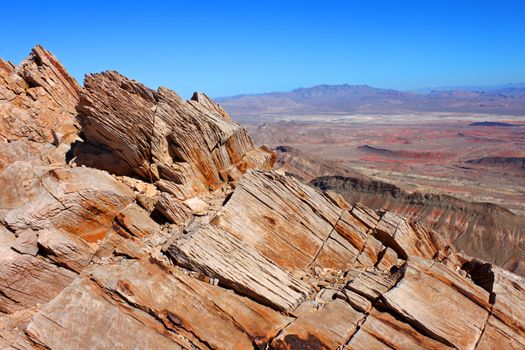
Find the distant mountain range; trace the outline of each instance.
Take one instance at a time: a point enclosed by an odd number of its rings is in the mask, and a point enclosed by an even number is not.
[[[512,84],[494,89],[488,88],[479,91],[473,90],[434,90],[427,93],[408,92],[389,89],[376,88],[365,85],[319,85],[308,88],[301,88],[288,92],[277,92],[226,97],[217,99],[226,110],[234,116],[259,114],[300,114],[323,113],[379,113],[386,114],[424,112],[447,112],[525,115],[525,85],[519,84]]]
[[[434,91],[450,91],[454,90],[475,91],[488,91],[501,90],[511,88],[525,88],[525,83],[508,83],[510,84],[494,85],[484,85],[480,86],[470,85],[443,86],[421,88],[409,90],[410,91],[425,94]]]

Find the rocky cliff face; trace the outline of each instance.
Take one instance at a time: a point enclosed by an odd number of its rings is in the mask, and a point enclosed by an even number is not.
[[[168,89],[153,91],[112,71],[88,76],[78,104],[79,139],[36,139],[13,128],[13,118],[2,113],[1,126],[19,140],[0,143],[0,347],[24,349],[147,349],[394,349],[484,349],[525,347],[525,279],[490,264],[453,251],[438,234],[420,224],[387,211],[374,211],[360,204],[350,204],[333,192],[321,193],[284,174],[270,171],[275,156],[266,149],[255,148],[245,130],[232,122],[222,109],[201,93],[186,102]],[[41,106],[58,125],[64,115],[75,112],[64,104],[61,108]],[[36,124],[41,115],[29,109],[18,111]],[[39,124],[42,136],[52,131]],[[62,69],[63,81],[73,81]],[[16,70],[8,76],[16,79]]]

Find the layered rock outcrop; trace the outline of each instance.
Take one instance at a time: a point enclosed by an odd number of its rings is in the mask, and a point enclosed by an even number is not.
[[[468,201],[446,195],[422,192],[408,192],[392,184],[376,180],[351,169],[344,169],[331,162],[325,161],[288,146],[280,146],[275,149],[277,157],[275,167],[284,170],[287,174],[324,191],[331,190],[341,194],[348,202],[359,202],[373,209],[386,209],[400,215],[417,220],[436,231],[458,249],[481,258],[520,275],[525,276],[525,217],[514,213],[497,204]]]
[[[333,192],[319,192],[282,173],[269,171],[274,156],[268,150],[255,148],[245,130],[232,122],[222,108],[200,93],[187,102],[165,88],[153,91],[112,71],[88,77],[78,108],[82,140],[74,143],[67,156],[53,144],[22,141],[0,144],[0,216],[0,347],[18,349],[330,349],[468,349],[525,348],[525,279],[494,266],[454,251],[438,234],[422,225],[387,211],[374,211],[360,204],[350,204]]]
[[[0,58],[0,142],[19,140],[27,140],[39,142],[53,142],[57,144],[63,141],[70,143],[75,139],[77,129],[76,114],[75,109],[78,102],[81,88],[78,84],[67,72],[62,65],[51,53],[40,46],[36,46],[28,57],[17,66]]]
[[[273,153],[268,150],[255,148],[245,129],[235,124],[222,108],[212,102],[206,95],[195,93],[191,100],[185,100],[169,89],[160,88],[156,91],[147,88],[138,82],[130,80],[115,72],[107,72],[88,76],[85,81],[84,92],[78,107],[83,136],[89,144],[108,150],[123,165],[117,170],[119,174],[139,176],[147,181],[154,181],[159,188],[179,198],[185,198],[216,189],[230,179],[235,179],[247,169],[255,167],[270,168],[273,164],[274,158]]]

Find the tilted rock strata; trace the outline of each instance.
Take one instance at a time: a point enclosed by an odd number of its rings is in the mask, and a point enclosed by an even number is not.
[[[336,191],[350,201],[358,201],[374,209],[384,208],[397,214],[408,218],[417,219],[428,228],[432,228],[444,238],[453,243],[456,248],[463,250],[471,255],[475,255],[509,270],[521,275],[525,275],[525,255],[523,247],[525,234],[525,218],[496,205],[491,203],[478,203],[461,200],[450,196],[424,193],[408,193],[393,185],[382,182],[351,175],[349,176],[322,176],[314,179],[311,184],[319,189]]]
[[[197,270],[219,279],[222,284],[235,290],[240,293],[247,295],[261,303],[269,305],[280,310],[289,310],[294,308],[310,294],[309,288],[302,281],[298,280],[264,258],[254,249],[244,244],[234,236],[222,230],[209,226],[193,227],[186,237],[182,237],[173,243],[168,250],[171,257],[175,259],[178,264],[187,268]]]
[[[360,204],[350,204],[333,192],[322,193],[280,173],[265,171],[272,162],[272,153],[253,147],[247,133],[230,121],[226,113],[203,94],[195,94],[191,101],[183,101],[167,89],[152,91],[113,72],[89,77],[80,110],[83,127],[80,134],[88,141],[72,145],[77,157],[67,166],[65,144],[34,143],[24,139],[0,145],[0,343],[0,348],[21,349],[149,349],[464,349],[525,348],[525,279],[487,263],[455,252],[437,234],[422,225],[387,211],[375,211]],[[117,160],[109,170],[116,174],[124,163],[135,177],[116,175],[88,167],[75,167],[84,150],[100,150],[104,160]],[[97,153],[86,153],[83,160],[89,159]]]
[[[202,94],[195,94],[192,100],[184,100],[171,90],[162,87],[154,91],[135,81],[130,80],[113,71],[87,76],[85,83],[85,89],[78,107],[83,134],[88,143],[110,150],[117,159],[123,162],[124,166],[119,170],[120,174],[135,174],[149,181],[157,181],[159,188],[174,195],[178,198],[185,198],[217,188],[228,181],[228,176],[236,169],[242,172],[251,167],[259,166],[269,168],[273,165],[274,155],[268,150],[255,148],[245,129],[235,124],[223,110]]]
[[[493,203],[481,203],[465,201],[448,195],[414,192],[410,193],[392,184],[372,179],[354,169],[342,168],[335,162],[330,162],[302,152],[290,146],[279,146],[275,149],[277,157],[275,167],[323,191],[336,191],[351,203],[359,202],[373,209],[385,209],[407,218],[420,221],[425,227],[433,229],[457,248],[470,255],[478,257],[525,277],[525,217],[517,215],[502,207]]]
[[[17,66],[0,59],[0,142],[19,140],[29,140],[39,142],[71,143],[75,139],[77,130],[75,116],[75,108],[78,102],[81,88],[52,54],[40,46],[36,46],[28,57]]]

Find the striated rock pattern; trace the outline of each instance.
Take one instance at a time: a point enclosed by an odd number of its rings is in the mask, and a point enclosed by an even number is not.
[[[71,143],[76,138],[77,124],[75,118],[75,109],[79,99],[80,87],[76,81],[69,75],[57,59],[49,52],[40,46],[36,46],[30,55],[16,67],[11,63],[0,59],[0,142],[20,140],[27,140],[39,142]]]
[[[184,101],[168,89],[151,90],[114,72],[88,76],[79,106],[82,140],[76,142],[68,153],[66,143],[33,142],[30,133],[0,147],[0,349],[482,349],[525,349],[525,279],[486,262],[454,251],[440,235],[420,224],[388,211],[375,211],[360,204],[350,204],[334,192],[319,192],[280,172],[268,171],[274,156],[266,149],[255,149],[245,131],[231,121],[225,112],[203,94],[195,94],[191,101]],[[86,161],[104,170],[87,166]]]
[[[88,143],[108,150],[122,165],[117,173],[129,175],[134,174],[148,181],[156,181],[159,188],[179,198],[187,198],[219,187],[236,173],[234,169],[241,172],[253,167],[272,168],[274,157],[269,150],[255,148],[245,129],[233,123],[231,119],[222,109],[203,94],[194,94],[191,100],[184,100],[171,90],[162,87],[155,91],[147,88],[138,82],[130,80],[115,72],[106,72],[88,76],[85,81],[85,89],[78,107],[83,134]]]
[[[342,169],[337,164],[325,161],[288,146],[277,146],[276,151],[277,158],[275,166],[289,174],[323,191],[330,190],[339,193],[349,202],[359,202],[373,209],[386,209],[399,215],[419,221],[427,227],[433,229],[457,248],[464,251],[468,254],[482,258],[517,274],[525,276],[525,216],[517,215],[497,204],[472,202],[446,195],[420,192],[408,192],[392,184],[376,180],[351,169]]]

